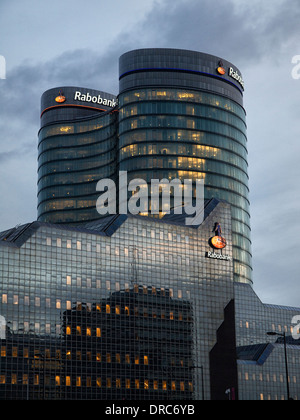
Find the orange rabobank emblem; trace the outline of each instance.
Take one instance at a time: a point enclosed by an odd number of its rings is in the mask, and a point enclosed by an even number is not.
[[[226,240],[224,237],[218,236],[214,236],[216,237],[211,238],[211,244],[214,248],[219,249],[224,249],[226,246],[227,245]]]
[[[224,67],[223,66],[223,62],[221,61],[219,61],[217,71],[220,75],[225,75],[226,71]]]
[[[210,243],[213,248],[218,249],[223,249],[225,248],[227,244],[226,240],[222,235],[222,230],[221,226],[219,222],[216,222],[213,230],[215,234],[215,236],[210,239]]]
[[[59,94],[55,99],[56,102],[60,103],[64,103],[66,101],[66,97],[61,93],[63,92],[59,92]]]

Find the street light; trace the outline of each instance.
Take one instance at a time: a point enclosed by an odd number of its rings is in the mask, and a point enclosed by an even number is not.
[[[283,337],[284,341],[284,345],[285,361],[286,378],[287,394],[287,399],[290,400],[290,396],[289,381],[288,367],[287,352],[286,337],[286,333],[270,332],[265,333],[269,336],[279,336]]]

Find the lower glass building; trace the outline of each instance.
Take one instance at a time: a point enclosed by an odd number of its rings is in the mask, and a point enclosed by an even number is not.
[[[159,219],[137,216],[112,216],[77,227],[35,222],[0,233],[0,400],[36,399],[85,400],[224,400],[228,399],[253,400],[287,399],[283,337],[267,337],[266,332],[286,333],[287,342],[290,397],[300,399],[299,340],[292,337],[292,318],[300,313],[300,308],[283,308],[261,303],[250,285],[234,283],[233,255],[230,204],[213,199],[206,202],[204,222],[200,226],[186,227],[184,217],[170,216]],[[210,244],[216,221],[220,221],[227,246],[222,250],[213,249]]]
[[[224,308],[233,296],[232,248],[228,244],[226,260],[207,258],[206,253],[212,250],[208,244],[215,218],[222,218],[224,233],[231,243],[231,217],[229,204],[212,201],[206,205],[206,221],[198,228],[186,228],[184,221],[162,220],[138,216],[114,216],[79,227],[36,222],[4,232],[0,235],[0,308],[1,320],[0,399],[87,399],[118,400],[193,399],[210,398],[209,352],[215,341],[215,332],[222,321]],[[201,369],[203,369],[205,388],[202,388]]]

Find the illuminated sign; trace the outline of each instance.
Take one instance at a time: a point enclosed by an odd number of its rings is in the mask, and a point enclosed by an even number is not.
[[[82,94],[79,90],[75,92],[74,100],[77,101],[85,102],[90,103],[101,105],[109,107],[114,108],[117,104],[116,100],[112,99],[102,98],[100,94],[96,96],[93,96],[88,93]]]
[[[237,72],[239,71],[235,71],[231,66],[229,69],[229,76],[236,80],[242,87],[244,90],[244,82],[242,76]]]
[[[226,71],[223,67],[218,67],[217,70],[218,73],[222,75],[223,75],[227,72]]]
[[[66,97],[64,96],[63,95],[60,91],[59,93],[59,97],[58,95],[55,99],[56,102],[60,103],[64,103],[66,101]]]
[[[227,261],[231,261],[232,257],[228,255],[223,255],[222,252],[217,254],[215,250],[221,250],[225,248],[227,244],[226,240],[222,235],[222,230],[221,226],[219,222],[216,222],[213,231],[215,234],[215,236],[211,238],[210,237],[209,244],[213,249],[214,247],[214,251],[210,251],[206,253],[206,257],[211,259],[215,259]]]
[[[214,252],[210,251],[209,253],[208,251],[206,257],[212,259],[216,259],[226,261],[230,261],[233,259],[228,255],[217,254]]]
[[[225,75],[226,71],[224,67],[223,66],[223,62],[221,61],[219,61],[217,71],[220,75]]]
[[[226,239],[220,236],[213,236],[215,237],[211,238],[210,242],[213,248],[218,249],[224,249],[226,247],[227,243],[226,244]]]

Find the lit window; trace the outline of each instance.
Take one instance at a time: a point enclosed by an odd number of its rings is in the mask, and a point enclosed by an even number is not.
[[[101,355],[102,354],[98,353],[96,355],[96,360],[97,362],[101,362]]]
[[[144,381],[144,389],[149,389],[149,381],[150,380],[146,379]]]
[[[102,382],[101,378],[97,377],[96,382],[98,388],[101,388],[102,384]]]
[[[111,309],[109,304],[107,304],[106,307],[106,313],[109,314],[111,313]]]
[[[71,386],[71,377],[70,376],[66,376],[66,385],[67,387]]]
[[[81,377],[76,377],[76,385],[77,387],[81,387]]]
[[[7,294],[2,294],[2,302],[3,304],[7,304]]]
[[[118,315],[120,315],[120,305],[116,305],[115,309],[115,313]]]
[[[139,379],[135,379],[135,388],[138,389],[139,389],[140,386]]]
[[[125,381],[126,387],[126,389],[130,389],[130,379],[126,379]]]
[[[91,328],[92,327],[87,327],[86,334],[86,335],[90,337],[92,335]]]
[[[67,285],[71,285],[71,276],[67,275]]]
[[[138,365],[139,363],[139,356],[135,356],[135,365]]]
[[[97,337],[101,337],[101,328],[96,328],[96,335]]]
[[[56,375],[55,378],[55,382],[56,386],[60,386],[60,376]]]
[[[116,388],[119,388],[117,389],[121,388],[121,379],[120,378],[116,378]]]
[[[147,355],[144,355],[144,365],[148,365],[149,364],[149,360]]]
[[[167,381],[163,380],[162,383],[162,388],[165,392],[167,389]]]
[[[50,237],[48,237],[47,236],[46,241],[47,246],[51,246],[52,242]]]
[[[79,241],[78,240],[76,246],[77,244],[77,250],[81,250],[81,242]]]
[[[81,326],[77,326],[76,328],[76,332],[77,336],[80,336],[81,334]]]
[[[18,305],[18,295],[14,295],[13,298],[13,303],[14,305]]]
[[[62,300],[58,299],[56,301],[56,309],[61,309],[61,301]]]
[[[71,240],[67,240],[67,247],[69,250],[72,246]]]

